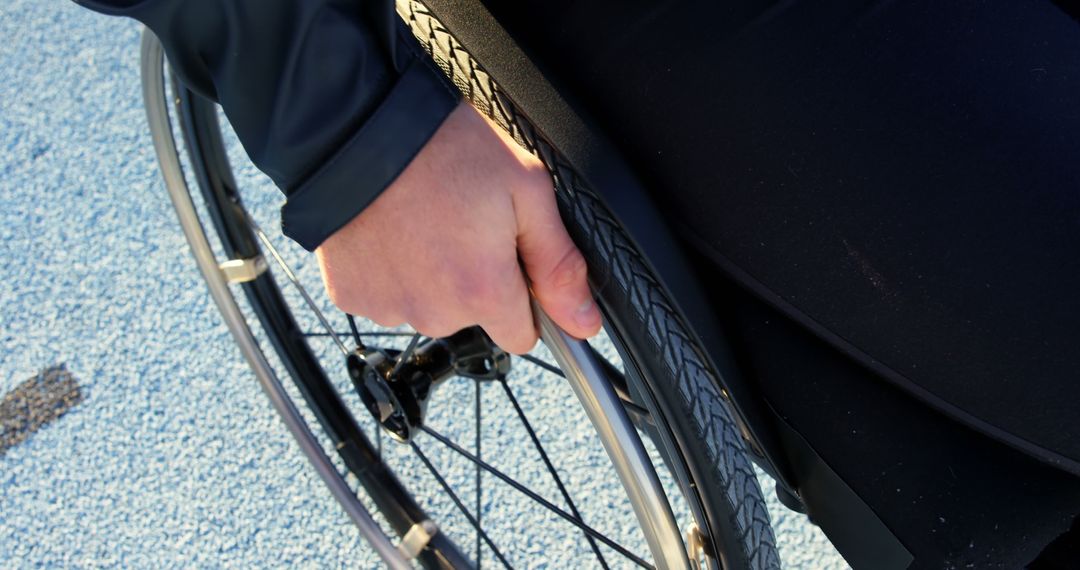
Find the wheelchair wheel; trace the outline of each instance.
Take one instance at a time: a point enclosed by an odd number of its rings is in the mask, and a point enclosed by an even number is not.
[[[473,328],[444,339],[427,339],[403,329],[386,330],[334,310],[322,291],[314,259],[281,237],[264,234],[258,220],[267,218],[265,200],[238,188],[234,173],[251,171],[220,124],[216,107],[172,81],[173,93],[146,88],[157,150],[175,205],[191,185],[199,190],[181,198],[202,205],[177,211],[225,319],[294,434],[317,432],[315,439],[296,436],[309,459],[324,451],[327,461],[312,463],[360,528],[402,538],[395,551],[429,568],[496,566],[777,568],[779,564],[765,506],[739,432],[709,367],[641,256],[601,202],[517,112],[475,61],[463,68],[443,63],[448,73],[468,69],[468,77],[454,77],[457,84],[484,86],[468,90],[475,103],[541,156],[553,173],[566,224],[589,262],[595,296],[605,318],[605,337],[588,348],[625,413],[640,432],[677,532],[682,560],[661,558],[636,496],[621,484],[594,430],[546,349],[513,360]],[[433,38],[437,23],[417,4],[402,4],[419,35]],[[160,50],[151,38],[144,42],[144,77],[163,74]],[[171,117],[188,151],[183,169],[166,118],[155,117],[154,109],[166,109],[175,102]],[[289,376],[295,389],[268,388],[266,376]],[[222,288],[205,267],[207,262],[233,285]],[[306,412],[288,414],[293,400],[305,402]],[[454,42],[448,34],[441,35],[447,46],[427,45],[435,53]],[[203,228],[210,228],[217,238],[207,242]],[[237,304],[242,289],[247,309]],[[386,544],[372,541],[381,555]]]

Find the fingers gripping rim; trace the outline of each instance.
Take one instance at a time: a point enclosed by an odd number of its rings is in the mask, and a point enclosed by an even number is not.
[[[670,406],[669,422],[682,423],[685,431],[698,442],[681,451],[696,463],[696,479],[704,478],[711,483],[705,503],[712,528],[710,538],[719,544],[726,567],[779,568],[779,560],[766,508],[752,467],[745,454],[742,437],[718,387],[716,373],[710,369],[662,286],[653,277],[647,263],[603,203],[559,153],[539,135],[533,125],[499,89],[495,82],[421,3],[414,0],[398,0],[398,9],[424,47],[476,108],[488,115],[527,149],[538,155],[553,176],[558,204],[570,234],[587,259],[591,282],[598,295],[616,309],[622,329],[633,333],[636,353],[660,355],[660,359],[645,359],[637,364],[661,384],[653,396]]]

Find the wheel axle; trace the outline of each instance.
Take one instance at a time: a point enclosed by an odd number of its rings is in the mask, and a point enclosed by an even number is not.
[[[427,339],[417,345],[414,350],[403,353],[397,350],[373,348],[358,349],[347,356],[346,365],[354,386],[366,408],[385,430],[397,441],[406,442],[423,426],[428,400],[438,386],[451,377],[458,376],[484,380],[496,380],[504,377],[510,371],[510,356],[492,342],[479,327],[470,327],[444,338]]]

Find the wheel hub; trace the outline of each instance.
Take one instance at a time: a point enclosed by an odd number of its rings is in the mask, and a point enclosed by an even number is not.
[[[469,327],[448,337],[424,340],[410,351],[370,348],[355,351],[347,357],[346,365],[354,386],[368,411],[393,438],[401,442],[409,441],[423,423],[428,402],[435,389],[447,379],[456,376],[485,380],[503,379],[510,369],[510,356],[492,342],[479,327]]]

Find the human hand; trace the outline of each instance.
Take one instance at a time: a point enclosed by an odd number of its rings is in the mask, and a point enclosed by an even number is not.
[[[586,262],[569,237],[558,213],[550,175],[540,162],[465,102],[456,108],[403,172],[373,203],[315,250],[329,298],[342,310],[368,318],[386,327],[408,323],[424,336],[444,337],[468,326],[479,324],[497,345],[510,352],[523,353],[531,349],[537,339],[523,268],[539,303],[555,322],[574,337],[586,338],[598,333],[602,320],[586,283]]]

